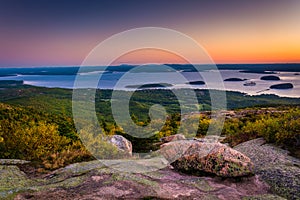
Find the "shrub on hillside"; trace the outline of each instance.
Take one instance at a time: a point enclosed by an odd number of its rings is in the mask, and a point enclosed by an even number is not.
[[[268,114],[264,113],[257,115],[252,116],[251,119],[244,120],[244,119],[235,118],[226,120],[223,130],[223,134],[227,136],[226,142],[228,142],[233,146],[246,141],[259,137],[263,137],[267,142],[271,143],[275,143],[279,145],[283,145],[290,149],[300,148],[300,109],[290,109],[288,110],[281,110],[280,112]]]
[[[66,146],[70,143],[70,139],[69,139],[64,136],[60,136],[59,134],[57,125],[52,124],[48,124],[44,122],[36,122],[32,121],[27,125],[22,124],[18,122],[11,123],[10,121],[6,120],[2,120],[0,127],[0,133],[3,140],[0,144],[0,158],[15,158],[29,160],[40,160],[43,156],[60,151]]]

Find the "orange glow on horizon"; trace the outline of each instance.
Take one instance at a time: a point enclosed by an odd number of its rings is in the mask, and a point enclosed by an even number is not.
[[[135,50],[121,56],[112,63],[112,65],[129,64],[163,64],[170,63],[187,64],[188,62],[183,58],[173,53],[162,50],[156,49],[143,49],[139,50]]]
[[[289,37],[283,37],[286,34],[261,37],[256,35],[248,36],[229,33],[221,33],[219,37],[215,35],[210,35],[211,38],[205,35],[198,36],[192,32],[188,36],[193,38],[205,49],[207,53],[216,64],[229,63],[235,64],[242,63],[300,63],[300,40],[295,39],[299,36],[294,34]],[[43,37],[39,38],[38,37],[28,36],[27,40],[17,41],[9,46],[7,43],[8,48],[2,54],[3,57],[19,62],[25,61],[33,66],[52,65],[57,65],[61,66],[66,65],[80,65],[91,50],[105,39],[111,35],[108,34],[99,39],[99,35],[87,33],[86,34],[72,35],[67,38],[63,37],[54,37],[45,41]],[[155,63],[159,64],[170,63],[176,63],[181,64],[188,63],[185,59],[172,53],[161,50],[147,49],[134,51],[119,57],[113,64],[138,64]],[[191,57],[196,58],[198,52],[189,52]],[[40,45],[31,45],[37,43]]]
[[[286,41],[286,43],[282,42],[281,43],[275,42],[273,43],[259,40],[255,41],[250,41],[243,44],[242,42],[238,42],[238,39],[235,45],[234,45],[227,41],[221,41],[217,44],[210,44],[206,45],[206,50],[210,56],[211,56],[215,63],[296,63],[300,62],[300,43],[297,41],[294,42],[290,41]]]
[[[295,52],[287,52],[281,51],[274,52],[270,51],[268,52],[256,51],[250,52],[240,51],[238,54],[234,51],[223,52],[206,49],[208,54],[216,64],[227,64],[258,63],[300,63],[299,51]],[[133,51],[121,56],[111,64],[113,65],[128,64],[164,64],[169,63],[186,64],[189,62],[180,56],[173,53],[162,50],[152,49],[145,49]]]

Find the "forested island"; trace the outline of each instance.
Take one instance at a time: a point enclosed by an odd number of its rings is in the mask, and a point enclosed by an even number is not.
[[[261,80],[274,81],[278,81],[281,79],[277,76],[272,75],[268,76],[263,76],[262,75]]]
[[[224,81],[233,82],[238,82],[247,80],[248,79],[234,78],[226,78],[228,79],[224,79]]]
[[[272,85],[269,87],[272,89],[290,89],[294,87],[293,84],[289,83],[280,83],[282,84],[278,84]]]

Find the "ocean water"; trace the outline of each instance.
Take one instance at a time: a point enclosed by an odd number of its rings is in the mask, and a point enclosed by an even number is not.
[[[80,82],[79,87],[91,87],[90,81],[100,77],[97,88],[106,89],[132,90],[134,86],[146,84],[161,83],[172,84],[167,88],[172,89],[183,88],[216,89],[224,89],[230,91],[239,91],[250,95],[269,94],[275,94],[284,97],[300,97],[300,74],[294,71],[273,71],[275,74],[250,73],[246,73],[239,70],[234,70],[222,69],[218,71],[212,70],[205,70],[200,73],[196,72],[184,72],[183,70],[179,70],[171,72],[146,72],[132,73],[124,71],[104,71],[103,68],[97,68],[95,67],[77,74],[78,68],[61,68],[57,70],[53,68],[5,68],[0,69],[0,80],[22,80],[26,84],[35,86],[50,87],[67,88],[71,89],[74,88],[74,81],[79,78]],[[207,84],[201,85],[190,85],[188,81],[207,81],[211,75],[216,73],[220,73],[221,80],[229,78],[234,78],[247,79],[247,80],[235,82],[223,81],[220,83],[219,81],[209,80],[210,84],[209,88]],[[271,85],[280,83],[292,83],[295,88],[289,89],[268,89]],[[274,75],[279,77],[280,81],[269,81],[261,80],[260,78],[267,75]],[[257,84],[254,86],[243,86],[246,81],[253,81]],[[177,78],[179,73],[183,77],[182,81]]]

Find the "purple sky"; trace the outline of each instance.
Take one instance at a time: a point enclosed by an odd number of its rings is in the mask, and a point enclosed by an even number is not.
[[[203,46],[217,63],[246,63],[269,62],[300,62],[300,56],[300,1],[294,0],[261,0],[245,1],[241,0],[201,1],[154,0],[150,1],[134,0],[113,0],[109,1],[81,0],[74,0],[70,1],[62,0],[0,0],[0,67],[27,66],[63,65],[80,65],[87,54],[100,42],[113,34],[133,28],[149,26],[163,27],[177,30],[190,36]],[[142,58],[131,56],[131,62],[143,62]]]

